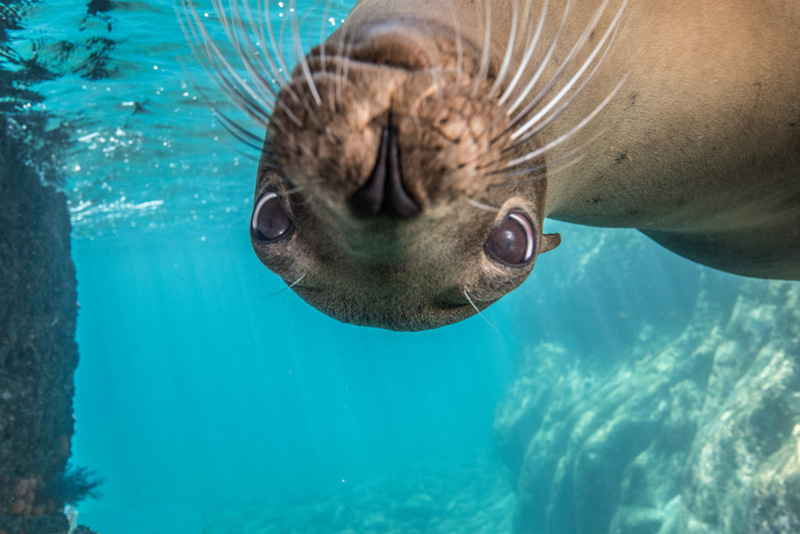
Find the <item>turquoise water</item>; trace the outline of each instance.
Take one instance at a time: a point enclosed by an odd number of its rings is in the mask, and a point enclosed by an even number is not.
[[[248,229],[256,155],[230,137],[213,116],[194,81],[209,100],[245,122],[217,91],[186,45],[171,1],[119,2],[93,13],[84,2],[25,2],[25,25],[11,36],[22,58],[36,55],[55,70],[53,78],[33,85],[44,100],[31,106],[66,122],[73,141],[65,160],[80,308],[77,336],[81,360],[76,378],[74,463],[92,468],[103,480],[99,498],[79,504],[79,521],[105,534],[235,532],[344,532],[369,523],[361,532],[460,532],[504,532],[513,508],[513,482],[496,454],[492,429],[495,408],[512,381],[519,355],[542,342],[555,342],[590,359],[606,359],[640,341],[648,325],[662,335],[680,332],[690,317],[701,276],[724,288],[733,277],[709,271],[668,253],[631,230],[606,231],[550,222],[544,231],[562,231],[564,245],[541,259],[525,286],[479,317],[432,332],[405,334],[342,325],[308,307],[262,266],[250,248]],[[297,12],[308,13],[310,41],[330,15],[332,30],[350,6],[298,3]],[[620,261],[638,261],[638,278],[620,278]],[[102,49],[108,60],[95,69],[80,66]],[[71,55],[58,54],[60,41],[77,44]]]

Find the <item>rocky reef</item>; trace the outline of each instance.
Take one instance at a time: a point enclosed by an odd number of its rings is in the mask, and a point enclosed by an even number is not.
[[[311,493],[301,498],[279,498],[265,501],[260,499],[250,504],[238,502],[230,508],[221,507],[204,516],[204,532],[211,534],[247,533],[276,534],[298,533],[309,534],[497,534],[508,533],[515,500],[502,467],[494,456],[480,457],[421,466],[417,463],[387,467],[386,472],[374,473],[356,483],[342,484],[341,488]]]
[[[77,312],[75,272],[70,255],[70,223],[65,196],[43,182],[40,173],[45,166],[37,166],[31,159],[42,155],[32,152],[32,130],[5,116],[0,116],[0,266],[0,534],[50,534],[68,531],[69,526],[62,512],[65,501],[72,499],[64,488],[77,487],[87,489],[79,472],[77,478],[66,471],[73,428],[73,373],[79,360],[74,337]]]
[[[497,445],[516,482],[518,499],[513,528],[515,534],[629,534],[800,533],[800,283],[737,279],[729,298],[722,299],[701,280],[693,313],[682,333],[658,336],[649,328],[626,354],[597,363],[556,343],[544,343],[526,352],[520,363],[518,378],[496,412],[495,429]]]
[[[73,429],[73,375],[79,359],[75,337],[77,306],[75,270],[70,253],[70,220],[66,196],[58,190],[64,179],[63,159],[73,127],[48,112],[37,86],[66,74],[92,80],[109,75],[109,55],[114,43],[104,36],[110,29],[109,2],[88,1],[85,17],[80,18],[69,41],[71,15],[59,12],[59,32],[26,31],[29,16],[36,17],[47,3],[7,0],[0,7],[0,218],[0,534],[64,534],[71,528],[63,513],[64,505],[92,495],[99,482],[88,469],[68,467]]]

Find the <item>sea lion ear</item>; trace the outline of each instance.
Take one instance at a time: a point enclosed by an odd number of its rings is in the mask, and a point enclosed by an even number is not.
[[[543,253],[548,252],[556,248],[561,242],[561,236],[557,232],[552,234],[542,234],[539,247],[539,254]]]

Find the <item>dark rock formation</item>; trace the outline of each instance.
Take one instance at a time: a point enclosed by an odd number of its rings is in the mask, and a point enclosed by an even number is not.
[[[700,291],[694,315],[682,335],[671,339],[646,339],[615,364],[594,365],[554,344],[541,345],[524,358],[516,383],[498,409],[495,425],[498,446],[517,481],[519,499],[514,524],[515,534],[623,534],[800,533],[800,284],[741,279],[735,305],[712,304],[716,301]]]
[[[31,145],[33,133],[6,116],[0,116],[0,534],[50,534],[66,532],[69,526],[61,510],[70,496],[62,494],[73,426],[72,408],[73,373],[79,360],[74,339],[77,310],[75,273],[70,254],[70,222],[65,196],[44,183],[39,173],[49,165],[37,165],[37,152]]]

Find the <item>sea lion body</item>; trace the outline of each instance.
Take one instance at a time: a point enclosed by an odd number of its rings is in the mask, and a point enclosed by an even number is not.
[[[628,3],[616,40],[588,92],[601,91],[625,73],[630,73],[618,97],[613,99],[590,127],[606,131],[587,145],[583,159],[571,168],[548,178],[547,216],[584,225],[635,227],[666,247],[693,260],[723,270],[755,277],[800,279],[800,50],[791,34],[800,26],[800,4],[793,2],[694,2],[676,0]],[[563,117],[566,125],[587,111],[577,105],[567,111],[575,118]],[[542,136],[558,135],[558,126]]]
[[[541,233],[545,217],[589,225],[637,228],[664,246],[695,261],[738,274],[800,280],[800,53],[795,34],[800,24],[800,4],[789,1],[754,2],[578,0],[527,1],[523,0],[360,0],[338,31],[300,63],[277,96],[260,163],[252,228],[254,248],[261,259],[315,307],[345,322],[410,331],[456,322],[491,304],[526,279],[538,254],[554,248],[560,239]]]

